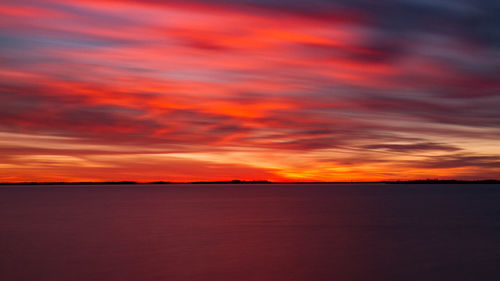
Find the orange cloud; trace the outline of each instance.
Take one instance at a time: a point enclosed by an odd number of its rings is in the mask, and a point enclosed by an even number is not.
[[[235,2],[230,5],[214,4],[207,1],[100,1],[91,0],[64,1],[54,0],[48,4],[42,1],[31,4],[5,3],[0,5],[2,46],[0,50],[0,150],[4,156],[0,163],[0,181],[144,180],[196,180],[265,179],[285,181],[338,181],[433,177],[460,178],[488,177],[499,172],[497,82],[494,62],[485,55],[493,52],[491,47],[451,34],[428,33],[417,26],[401,35],[397,29],[380,24],[381,18],[373,12],[344,4],[337,7],[326,5],[322,11],[255,4]],[[382,19],[391,21],[391,13]]]

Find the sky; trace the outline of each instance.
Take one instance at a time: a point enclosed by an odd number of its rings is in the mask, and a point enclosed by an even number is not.
[[[175,181],[248,180],[293,181],[364,181],[422,179],[500,179],[500,2],[493,0],[230,0],[157,1],[111,0],[1,0],[0,5],[0,182],[38,181]]]

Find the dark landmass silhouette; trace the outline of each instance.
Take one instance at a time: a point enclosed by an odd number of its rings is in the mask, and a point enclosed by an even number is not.
[[[490,179],[486,180],[445,180],[431,179],[427,179],[425,180],[421,180],[391,181],[386,181],[383,183],[396,184],[499,184],[500,182],[499,180]]]
[[[16,182],[10,183],[6,182],[0,183],[0,185],[113,185],[146,184],[253,184],[272,183],[266,180],[253,181],[237,180],[232,180],[230,181],[206,181],[184,182],[157,181],[151,182],[122,181],[90,182]]]
[[[389,181],[367,182],[273,182],[265,180],[250,181],[244,180],[218,181],[205,181],[183,182],[158,181],[148,182],[124,181],[87,182],[0,182],[0,185],[144,185],[167,184],[366,184],[370,183],[389,184],[500,184],[499,180],[492,179],[484,180],[450,180],[428,179],[423,180],[405,180]]]

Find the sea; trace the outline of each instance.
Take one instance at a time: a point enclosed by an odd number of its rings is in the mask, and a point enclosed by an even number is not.
[[[0,186],[0,280],[7,281],[282,281],[288,280],[305,281],[500,281],[500,184],[366,184],[204,184],[112,185],[51,185]]]

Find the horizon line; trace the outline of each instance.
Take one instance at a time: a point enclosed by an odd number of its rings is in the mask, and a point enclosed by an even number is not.
[[[124,184],[128,185],[141,184],[345,184],[368,183],[385,183],[389,184],[406,183],[500,183],[500,180],[494,179],[463,180],[451,179],[416,179],[414,180],[394,180],[372,181],[305,181],[277,182],[266,180],[238,180],[216,181],[186,181],[182,182],[168,181],[149,181],[145,182],[135,181],[96,181],[60,182],[0,182],[0,185],[94,185],[117,184]]]

